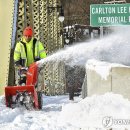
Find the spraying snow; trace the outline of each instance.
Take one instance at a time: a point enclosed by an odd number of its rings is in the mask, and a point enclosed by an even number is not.
[[[120,27],[118,30],[116,27],[116,32],[111,35],[108,36],[101,39],[94,40],[87,42],[89,41],[84,42],[79,44],[73,45],[62,50],[61,50],[54,54],[49,56],[45,59],[40,61],[41,65],[42,64],[46,62],[53,61],[57,62],[60,61],[66,62],[65,63],[73,66],[74,65],[85,65],[88,59],[94,59],[102,61],[105,61],[113,63],[118,63],[126,65],[130,65],[130,59],[129,61],[130,56],[130,52],[129,54],[130,48],[130,35],[129,37],[130,32],[129,30],[130,27]]]

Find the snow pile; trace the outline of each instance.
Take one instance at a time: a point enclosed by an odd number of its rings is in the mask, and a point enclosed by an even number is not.
[[[70,104],[64,105],[60,114],[59,121],[58,125],[59,124],[62,126],[68,125],[69,124],[73,126],[78,127],[82,129],[91,127],[92,128],[103,128],[103,126],[102,122],[104,117],[111,117],[115,119],[130,119],[130,102],[126,99],[124,99],[121,95],[110,93],[106,93],[106,94],[99,96],[93,95],[95,96],[89,97],[88,97],[79,102],[80,103]],[[119,125],[115,125],[117,126],[111,126],[114,127],[123,127]],[[127,126],[123,126],[124,128],[129,127]]]

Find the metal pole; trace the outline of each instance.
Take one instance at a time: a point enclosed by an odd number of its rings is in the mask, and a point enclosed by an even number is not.
[[[100,38],[103,38],[103,26],[100,26]]]

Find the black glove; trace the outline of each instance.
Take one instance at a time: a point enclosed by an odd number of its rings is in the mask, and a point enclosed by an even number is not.
[[[36,58],[35,61],[35,62],[40,60],[40,58]]]
[[[15,62],[15,66],[20,66],[25,67],[25,64],[26,60],[25,59],[21,59]]]

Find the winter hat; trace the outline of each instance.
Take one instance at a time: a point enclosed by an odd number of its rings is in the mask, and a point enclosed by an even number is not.
[[[33,33],[32,27],[29,26],[25,28],[23,32],[24,37],[25,36],[29,36],[32,37]]]

